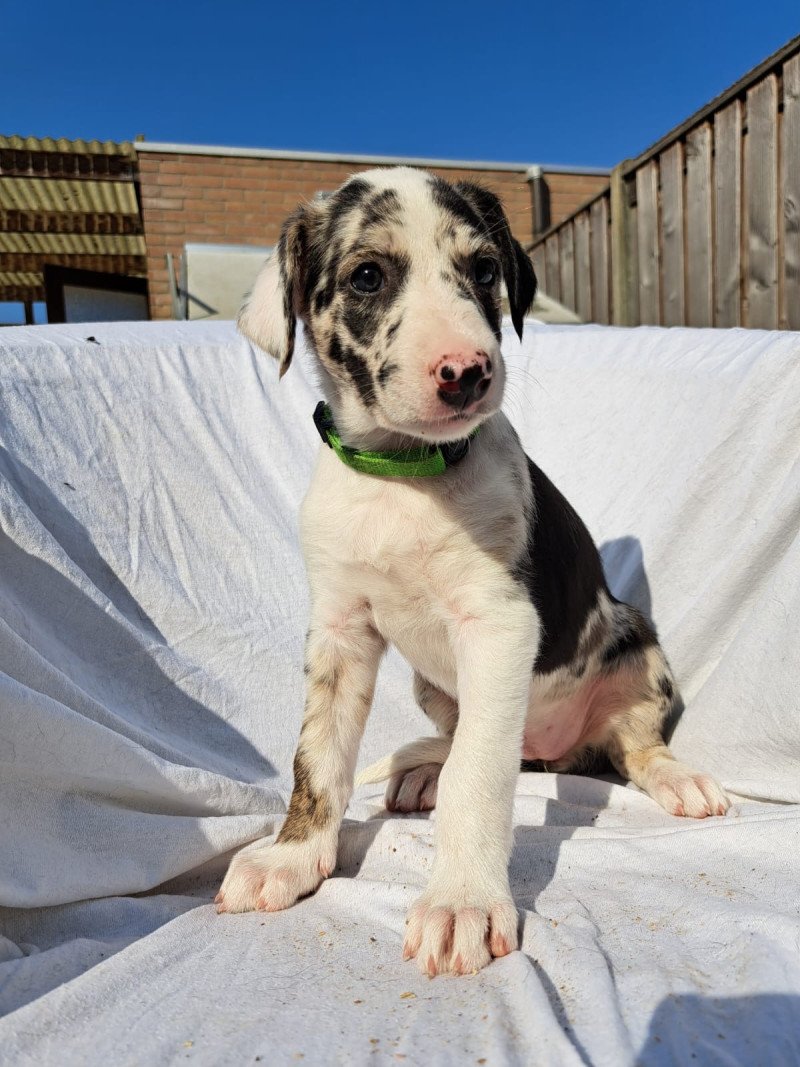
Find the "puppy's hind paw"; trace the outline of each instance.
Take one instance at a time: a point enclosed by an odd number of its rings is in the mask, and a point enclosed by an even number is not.
[[[387,810],[403,813],[433,810],[436,804],[439,776],[442,768],[441,764],[428,763],[409,771],[396,774],[390,780],[387,787],[385,802]]]
[[[715,815],[724,816],[730,806],[730,800],[720,784],[710,775],[699,773],[676,761],[663,764],[653,771],[651,780],[647,784],[647,792],[668,812],[674,815],[700,819]]]

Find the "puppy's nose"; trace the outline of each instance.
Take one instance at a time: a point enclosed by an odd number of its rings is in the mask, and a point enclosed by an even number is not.
[[[489,387],[492,373],[492,362],[485,352],[479,351],[469,356],[458,354],[443,356],[434,370],[434,377],[436,381],[440,398],[446,403],[452,406],[462,408],[484,396]]]

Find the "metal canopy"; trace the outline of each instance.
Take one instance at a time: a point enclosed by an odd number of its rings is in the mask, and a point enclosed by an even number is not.
[[[146,277],[145,242],[135,183],[136,155],[131,143],[104,142],[0,135],[0,301],[31,301],[44,299],[43,265],[49,264]]]

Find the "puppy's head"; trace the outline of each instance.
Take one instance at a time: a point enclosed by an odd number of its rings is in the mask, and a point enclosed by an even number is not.
[[[283,375],[293,355],[296,319],[300,317],[323,372],[323,381],[341,430],[361,439],[400,436],[439,442],[461,438],[501,406],[504,372],[500,349],[501,282],[505,282],[514,326],[521,337],[523,319],[535,296],[536,282],[531,262],[511,233],[499,200],[492,192],[466,182],[454,185],[410,167],[368,171],[351,178],[336,192],[298,209],[285,223],[277,249],[265,265],[239,318],[239,329],[253,342],[278,359]]]

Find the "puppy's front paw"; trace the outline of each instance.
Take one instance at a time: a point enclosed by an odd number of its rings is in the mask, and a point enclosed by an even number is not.
[[[280,842],[240,852],[234,856],[215,901],[218,913],[235,913],[255,910],[276,911],[288,908],[300,898],[314,891],[335,867],[335,849],[326,848],[318,842]]]
[[[696,818],[704,818],[711,815],[724,815],[730,806],[730,801],[720,784],[711,776],[697,772],[677,761],[662,764],[653,770],[651,779],[647,784],[647,791],[665,810],[674,815]]]
[[[429,889],[414,905],[409,912],[403,954],[404,959],[416,958],[420,970],[430,977],[447,973],[461,975],[473,973],[487,965],[493,957],[505,956],[518,947],[517,910],[511,898],[501,893],[493,897],[479,892],[471,893],[468,887],[451,894]]]
[[[394,811],[403,813],[434,810],[436,802],[439,776],[443,765],[428,763],[407,772],[402,772],[392,776],[387,787],[385,805],[388,811]]]

